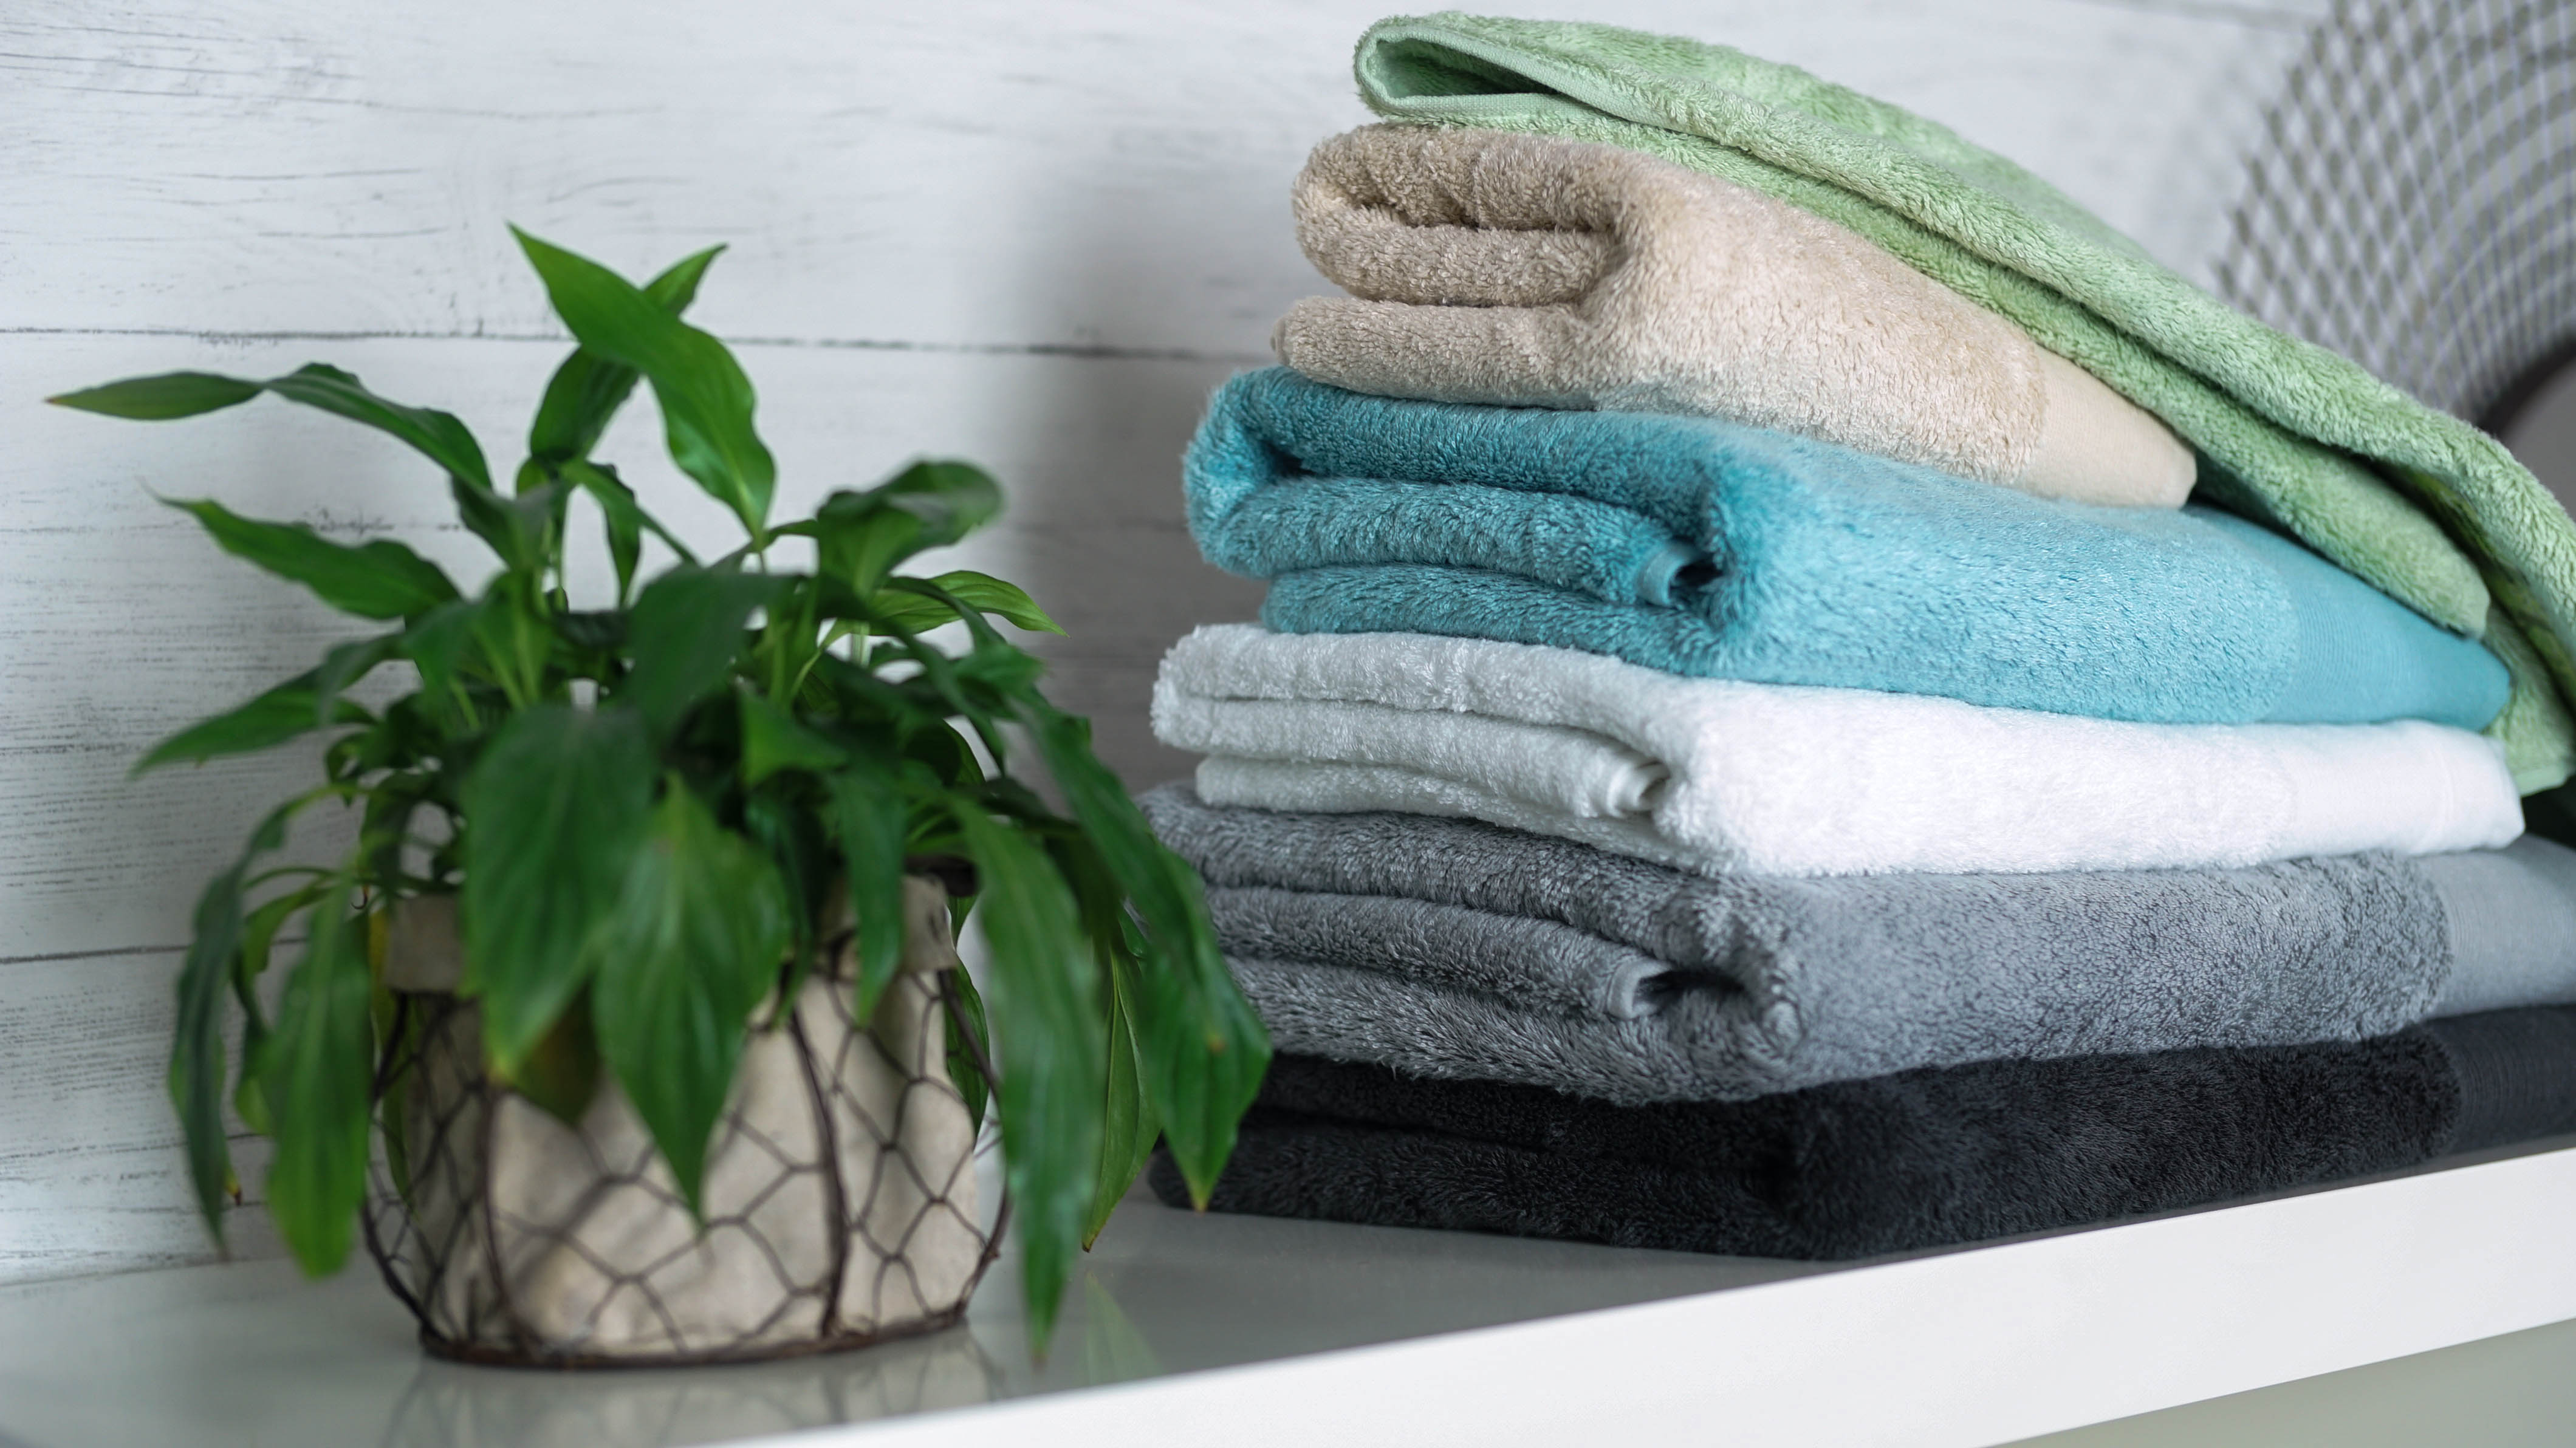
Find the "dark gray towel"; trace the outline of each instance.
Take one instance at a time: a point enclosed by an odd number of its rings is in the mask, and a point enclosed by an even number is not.
[[[1176,784],[1142,800],[1159,834],[1203,874],[1223,947],[1283,1051],[1392,1065],[1417,1075],[1525,1082],[1619,1103],[1730,1099],[1965,1061],[2369,1039],[2443,1011],[2576,1000],[2576,854],[2544,841],[2421,861],[2374,853],[2229,870],[1706,879],[1574,843],[1466,821],[1387,813],[1332,815],[1212,808]]]
[[[1378,1067],[1279,1056],[1211,1203],[1215,1210],[1391,1225],[1459,1229],[1739,1255],[1838,1260],[2106,1221],[2406,1167],[2451,1151],[2576,1131],[2576,1011],[2562,1006],[2460,1017],[2361,1042],[1981,1063],[1829,1085],[1740,1103],[1618,1107],[1513,1084],[1416,1080]],[[1158,1158],[1151,1182],[1167,1203],[1186,1202],[1177,1174]]]

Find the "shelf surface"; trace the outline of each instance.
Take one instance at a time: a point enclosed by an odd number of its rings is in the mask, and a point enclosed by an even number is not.
[[[1996,1443],[2576,1316],[2576,1142],[2561,1140],[2342,1188],[1964,1250],[1829,1267],[1481,1236],[1190,1214],[1132,1197],[1075,1278],[1056,1348],[1042,1365],[1027,1356],[1010,1259],[998,1265],[964,1328],[849,1355],[739,1367],[568,1374],[449,1365],[420,1355],[405,1316],[363,1266],[314,1285],[280,1261],[150,1272],[0,1290],[0,1448],[110,1448],[131,1443],[648,1448],[793,1436],[816,1446],[850,1438],[1025,1443],[1041,1431],[1083,1442],[1189,1429],[1242,1441],[1433,1441],[1445,1430],[1539,1438],[1565,1413],[1595,1428],[1730,1422],[1735,1441]]]

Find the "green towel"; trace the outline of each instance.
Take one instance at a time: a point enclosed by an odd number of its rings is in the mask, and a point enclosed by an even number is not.
[[[1355,65],[1364,101],[1389,119],[1552,134],[1631,147],[1766,192],[1854,230],[1957,292],[2018,322],[2038,340],[2160,417],[2205,456],[2200,489],[2234,509],[2272,522],[2434,621],[2486,641],[2514,672],[2513,702],[2492,728],[2526,794],[2564,782],[2576,765],[2576,731],[2562,699],[2576,696],[2576,524],[2500,443],[2466,423],[2418,403],[2344,359],[2253,321],[2147,257],[2139,247],[2022,168],[1906,111],[1729,48],[1598,25],[1447,15],[1382,20],[1361,39]]]

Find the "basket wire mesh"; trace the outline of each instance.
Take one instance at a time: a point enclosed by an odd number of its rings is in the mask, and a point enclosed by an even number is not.
[[[605,1078],[576,1127],[485,1075],[476,1007],[447,993],[398,992],[379,1078],[365,1239],[387,1285],[413,1314],[431,1354],[468,1361],[570,1367],[738,1361],[844,1350],[953,1325],[998,1252],[1009,1204],[987,1228],[977,1212],[974,1158],[980,1133],[946,1066],[950,1024],[958,1015],[943,893],[924,884],[912,914],[936,913],[933,969],[915,969],[915,948],[869,1021],[856,1017],[844,948],[754,1030],[706,1160],[701,1231],[631,1103]]]

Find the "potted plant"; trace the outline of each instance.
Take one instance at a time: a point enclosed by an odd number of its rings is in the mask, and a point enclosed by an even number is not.
[[[266,1196],[279,1233],[308,1274],[336,1271],[362,1234],[439,1353],[545,1363],[708,1360],[846,1346],[953,1321],[989,1258],[966,1160],[991,1091],[1034,1336],[1042,1343],[1070,1270],[1160,1139],[1204,1195],[1268,1060],[1266,1038],[1222,966],[1192,871],[1162,847],[1089,744],[1087,723],[1046,702],[1039,663],[994,627],[1056,628],[1020,588],[976,572],[909,577],[898,566],[991,520],[1000,494],[974,467],[925,461],[871,490],[833,492],[809,518],[772,522],[773,460],[753,428],[754,390],[725,345],[681,320],[715,250],[637,285],[522,232],[518,240],[578,344],[538,403],[526,459],[505,489],[456,417],[387,401],[320,363],[262,382],[187,371],[124,381],[51,399],[118,418],[180,419],[271,394],[380,429],[430,459],[497,568],[475,592],[395,540],[347,545],[205,501],[179,502],[226,551],[297,583],[374,630],[329,650],[315,668],[159,744],[137,769],[266,749],[323,730],[323,780],[277,807],[202,894],[182,971],[170,1078],[197,1198],[218,1235],[232,1184],[223,1103],[275,1143]],[[674,463],[740,521],[740,546],[703,558],[657,521],[593,447],[640,379],[653,389]],[[328,800],[358,812],[357,846],[334,865],[261,867],[298,813]],[[577,602],[566,588],[567,537],[592,512],[616,576],[613,598]],[[971,909],[991,947],[984,999],[953,961],[949,929]],[[298,919],[304,945],[270,1016],[260,977]],[[1061,811],[1015,773],[1034,760],[1052,781]],[[226,1017],[239,1013],[243,1064],[226,1061]],[[648,535],[677,561],[639,576]],[[962,652],[924,637],[959,623]]]

